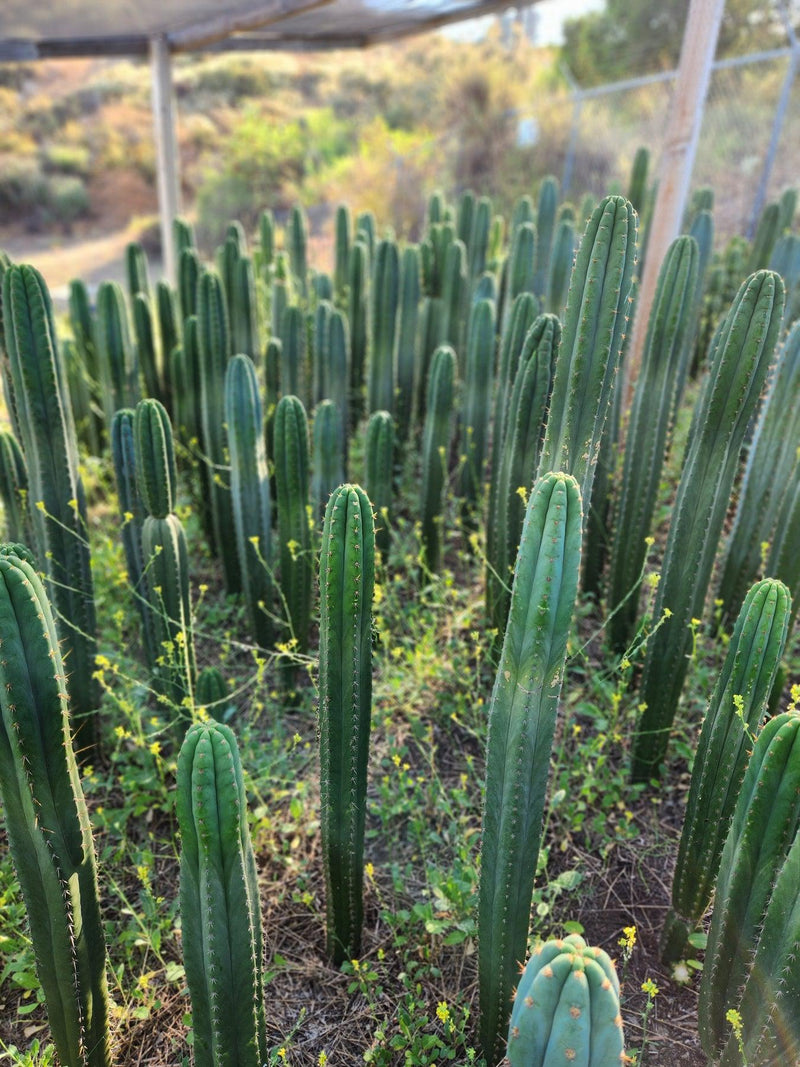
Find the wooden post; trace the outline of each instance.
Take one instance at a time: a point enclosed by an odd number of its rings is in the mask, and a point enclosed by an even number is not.
[[[152,79],[152,104],[157,156],[157,185],[160,219],[163,271],[168,281],[174,285],[177,276],[174,245],[172,235],[172,224],[180,209],[177,143],[176,136],[174,98],[171,73],[171,57],[165,35],[150,38],[151,75]]]
[[[680,231],[702,120],[704,103],[708,87],[725,0],[691,0],[684,33],[679,66],[668,118],[658,172],[658,187],[635,315],[629,360],[626,373],[629,390],[637,377],[659,271],[669,246]]]

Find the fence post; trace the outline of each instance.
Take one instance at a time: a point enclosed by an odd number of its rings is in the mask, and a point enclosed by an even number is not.
[[[629,364],[626,370],[628,393],[637,375],[658,274],[669,244],[679,233],[692,170],[721,19],[725,0],[691,0],[683,37],[678,72],[668,118],[658,176],[658,188],[633,326]]]

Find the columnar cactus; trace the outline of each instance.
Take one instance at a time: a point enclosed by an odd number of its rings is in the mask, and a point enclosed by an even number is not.
[[[482,495],[488,446],[490,403],[495,347],[495,323],[494,302],[489,299],[477,299],[472,304],[467,334],[465,366],[465,380],[460,419],[461,447],[463,462],[460,478],[460,492],[467,510],[475,509]]]
[[[751,738],[759,729],[786,642],[791,602],[790,594],[782,582],[766,578],[751,587],[738,618],[721,673],[709,703],[697,747],[672,888],[672,906],[666,920],[661,943],[662,960],[670,964],[683,956],[687,939],[702,918],[712,898],[720,857],[748,759]]]
[[[641,218],[645,210],[648,192],[648,175],[650,160],[650,150],[645,146],[640,146],[636,151],[632,167],[627,198]]]
[[[142,620],[142,631],[146,657],[151,670],[155,668],[158,651],[155,644],[157,638],[155,625],[148,600],[142,544],[142,531],[146,513],[136,478],[136,453],[134,439],[134,411],[130,409],[121,409],[115,413],[111,428],[111,446],[121,523],[121,532],[129,584],[132,589],[137,609]]]
[[[442,313],[439,323],[439,344],[449,344],[457,354],[459,370],[463,370],[464,354],[463,345],[469,298],[469,280],[467,270],[467,251],[462,241],[457,239],[449,243],[446,254],[442,282]]]
[[[231,331],[232,351],[237,354],[244,354],[255,360],[260,350],[257,316],[255,281],[252,259],[243,255],[236,262],[233,273],[233,288],[229,300],[231,308]]]
[[[694,238],[682,236],[671,244],[660,271],[628,424],[622,478],[613,525],[608,598],[612,615],[609,621],[609,638],[614,649],[623,652],[633,637],[638,613],[638,588],[646,556],[646,539],[650,533],[668,438],[674,392],[684,353],[692,339],[689,329],[689,314],[695,298],[698,251]]]
[[[364,491],[356,485],[340,485],[331,496],[326,509],[320,560],[320,786],[322,847],[325,872],[328,952],[335,964],[359,956],[363,915],[362,894],[364,840],[372,683],[371,646],[371,617],[374,581],[375,552],[372,507]]]
[[[109,432],[114,412],[121,408],[135,405],[139,398],[138,373],[135,350],[130,337],[127,310],[122,289],[117,282],[103,282],[98,289],[94,339],[97,353],[99,379],[102,386],[102,397],[106,428]]]
[[[7,431],[0,431],[0,497],[2,501],[5,523],[5,537],[6,541],[29,543],[29,519],[27,507],[29,492],[27,470],[23,453],[15,437]]]
[[[223,723],[228,721],[235,714],[236,708],[232,700],[228,686],[222,673],[217,667],[207,666],[200,671],[198,675],[195,690],[195,707],[205,709],[215,721]]]
[[[636,216],[628,201],[618,195],[604,198],[595,209],[588,223],[573,268],[545,436],[538,473],[563,469],[578,479],[584,504],[590,501],[594,471],[603,430],[611,401],[617,366],[625,334],[636,253]]]
[[[153,665],[156,690],[185,718],[191,714],[196,666],[189,590],[188,553],[184,531],[178,518],[173,514],[176,477],[171,426],[165,410],[157,400],[147,399],[137,405],[133,419],[134,459],[137,484],[147,515],[142,526],[142,556],[144,563],[144,586],[149,607],[147,628],[152,631],[145,645],[156,654]]]
[[[435,351],[429,377],[427,406],[422,445],[422,477],[421,500],[423,554],[425,567],[434,574],[441,565],[443,495],[448,469],[448,459],[452,429],[452,418],[456,372],[456,358],[452,347],[442,345]]]
[[[356,424],[364,409],[364,393],[366,369],[369,361],[369,304],[371,297],[369,274],[369,249],[365,242],[356,240],[351,248],[349,265],[347,310],[350,332],[351,350],[350,373],[350,407],[352,424]]]
[[[367,426],[365,452],[365,484],[367,493],[374,506],[377,517],[376,542],[378,549],[385,555],[389,551],[393,493],[395,436],[393,419],[389,412],[374,412]]]
[[[549,175],[542,182],[539,192],[536,221],[536,232],[535,269],[533,281],[533,291],[540,301],[545,301],[550,273],[550,266],[555,232],[559,193],[557,180]]]
[[[37,557],[46,569],[70,671],[69,693],[79,749],[88,759],[97,740],[94,713],[100,701],[94,673],[96,623],[85,496],[78,468],[77,445],[56,338],[49,294],[40,273],[30,266],[10,266],[3,275],[3,324],[16,408],[29,481],[29,505]]]
[[[557,1064],[576,1062],[588,1067],[613,1067],[626,1062],[620,1005],[620,986],[613,961],[602,949],[587,946],[579,935],[570,935],[563,939],[552,940],[537,946],[526,965],[515,994],[508,1036],[508,1059],[511,1067],[553,1067]]]
[[[481,197],[476,203],[471,233],[467,243],[469,258],[469,274],[472,279],[477,279],[483,274],[487,267],[487,262],[492,219],[492,205],[489,197]]]
[[[369,392],[368,403],[369,411],[384,410],[393,411],[395,382],[394,354],[399,300],[399,255],[396,242],[383,239],[377,246],[373,274],[372,299],[372,330],[368,388]]]
[[[345,481],[343,448],[343,428],[339,409],[333,401],[325,400],[316,408],[313,419],[312,474],[311,484],[312,512],[316,523],[324,517],[328,500],[332,492]]]
[[[525,501],[520,490],[527,494],[533,483],[541,445],[561,330],[559,321],[555,316],[546,315],[537,320],[526,338],[510,398],[504,438],[497,476],[496,513],[489,518],[496,528],[494,572],[491,576],[494,586],[492,624],[501,636],[504,632],[510,599],[507,588],[516,558],[525,510]]]
[[[492,1067],[501,1060],[513,986],[516,982],[518,961],[525,957],[534,880],[541,836],[544,802],[555,721],[579,576],[582,520],[579,486],[573,477],[560,473],[546,475],[535,484],[528,502],[513,583],[509,618],[489,709],[485,805],[483,814],[478,926],[479,952],[480,1039],[488,1064]]]
[[[183,955],[192,1008],[194,1062],[199,1067],[262,1067],[268,1057],[265,1022],[263,964],[264,949],[255,861],[247,824],[247,805],[241,764],[235,737],[228,726],[214,722],[193,725],[187,732],[178,760],[177,813],[181,836],[180,899]]]
[[[52,612],[41,583],[23,547],[10,545],[0,550],[0,642],[4,651],[0,667],[0,788],[12,856],[29,919],[38,975],[44,992],[52,1037],[61,1063],[73,1067],[110,1067],[104,939],[99,905],[94,851],[89,822],[72,745],[72,728],[67,715],[66,673]]]
[[[308,363],[306,349],[306,325],[302,310],[297,305],[289,305],[284,309],[281,319],[280,335],[282,360],[281,365],[281,394],[286,395],[299,395],[308,396]]]
[[[149,299],[150,293],[149,275],[147,258],[143,248],[139,242],[130,242],[125,248],[125,268],[129,299],[132,303],[136,296],[141,294]]]
[[[230,594],[241,590],[241,575],[235,542],[228,533],[234,526],[228,468],[229,460],[224,408],[224,380],[230,356],[230,336],[224,292],[218,275],[206,270],[199,279],[197,329],[201,392],[200,402],[203,445],[213,527],[213,548],[222,558],[226,587]]]
[[[335,219],[335,248],[334,285],[337,304],[342,307],[346,299],[349,276],[352,236],[352,225],[350,211],[346,204],[342,204],[337,207]]]
[[[152,311],[149,297],[142,293],[138,293],[133,297],[132,310],[134,333],[136,340],[137,361],[143,377],[147,396],[161,399],[162,395],[158,355],[154,330]]]
[[[774,542],[778,518],[785,495],[793,492],[797,477],[797,444],[800,434],[800,323],[796,323],[782,346],[768,394],[760,410],[743,477],[735,519],[726,547],[724,563],[717,594],[726,615],[733,617],[737,611],[749,584],[755,578],[761,564],[762,543]]]
[[[287,230],[286,244],[289,257],[289,265],[292,276],[303,299],[307,296],[307,283],[308,265],[307,256],[308,234],[308,225],[306,216],[302,206],[296,205],[292,207]]]
[[[755,742],[722,855],[700,989],[698,1018],[701,1042],[706,1055],[716,1062],[728,1038],[727,1010],[739,1007],[739,992],[749,979],[760,984],[766,977],[752,970],[772,892],[800,827],[800,714],[793,712],[777,715],[764,726]],[[775,1002],[761,988],[765,1004]]]
[[[765,383],[780,326],[783,309],[783,283],[778,275],[763,270],[744,281],[715,343],[710,374],[694,414],[668,536],[661,578],[654,608],[655,618],[660,619],[666,607],[672,615],[648,640],[640,693],[645,709],[640,719],[633,754],[633,778],[644,782],[657,772],[667,750],[669,734],[687,669],[691,636],[690,619],[701,618],[720,534],[728,506],[744,437]]]
[[[272,640],[272,580],[269,569],[271,565],[271,503],[262,410],[255,366],[248,356],[239,353],[230,360],[225,379],[225,416],[228,427],[231,471],[231,489],[237,548],[243,588],[247,602],[252,634],[262,648],[270,648]]]
[[[276,490],[277,494],[280,576],[280,583],[290,634],[296,641],[296,649],[302,653],[307,649],[311,611],[312,575],[311,541],[308,512],[309,496],[309,452],[307,419],[304,407],[298,397],[289,395],[281,398],[276,410],[274,436]]]
[[[401,256],[400,291],[396,339],[395,364],[398,394],[397,402],[398,435],[402,442],[407,439],[412,426],[414,413],[415,375],[418,362],[418,317],[421,294],[421,272],[419,250],[415,245],[408,245]]]

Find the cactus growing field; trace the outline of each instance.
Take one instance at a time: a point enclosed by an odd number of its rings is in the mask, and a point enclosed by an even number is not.
[[[4,818],[0,868],[0,1061],[33,1065],[395,1065],[580,1063],[674,1065],[717,1062],[755,1067],[800,1062],[797,775],[797,659],[791,638],[799,592],[796,368],[800,351],[800,260],[793,191],[767,209],[756,239],[712,252],[713,195],[700,191],[663,266],[635,386],[626,390],[631,321],[647,228],[646,153],[639,155],[629,193],[569,205],[549,178],[503,219],[486,197],[430,198],[420,242],[402,243],[372,215],[336,211],[332,263],[312,262],[306,214],[298,204],[279,222],[265,210],[254,233],[233,221],[212,263],[202,260],[190,224],[176,219],[177,284],[153,280],[141,246],[128,247],[125,285],[72,283],[67,315],[57,318],[38,270],[2,258],[2,379],[10,427],[0,435],[4,546],[0,552],[0,785]]]

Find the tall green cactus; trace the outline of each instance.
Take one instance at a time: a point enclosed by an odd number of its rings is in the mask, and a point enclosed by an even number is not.
[[[637,214],[642,217],[646,207],[648,191],[648,174],[650,162],[650,150],[645,146],[640,146],[635,153],[630,178],[627,197]]]
[[[184,321],[197,313],[197,292],[198,280],[202,270],[199,255],[195,248],[186,248],[181,252],[178,262],[178,282],[179,308],[181,320]],[[166,352],[163,356],[166,360]]]
[[[132,589],[136,606],[142,621],[142,634],[146,658],[151,670],[155,669],[159,651],[156,646],[156,626],[148,599],[142,543],[142,531],[146,514],[136,477],[136,456],[134,427],[135,415],[133,409],[121,409],[115,413],[111,428],[111,446],[121,523],[121,532],[129,584]]]
[[[710,374],[694,414],[672,516],[654,611],[657,620],[667,608],[672,614],[648,641],[640,693],[645,709],[640,719],[634,745],[632,775],[635,781],[646,781],[657,772],[666,752],[670,731],[688,665],[687,655],[692,639],[690,619],[701,618],[717,547],[739,461],[741,445],[765,384],[780,325],[783,308],[783,282],[775,273],[764,271],[752,275],[741,287],[715,343]]]
[[[288,615],[289,633],[296,641],[296,650],[303,653],[307,649],[311,614],[312,574],[311,540],[308,514],[309,496],[309,452],[307,416],[301,401],[295,395],[281,397],[276,410],[274,434],[276,490],[277,496],[280,573],[280,585]]]
[[[326,507],[320,562],[320,789],[322,846],[326,885],[327,949],[335,964],[359,956],[363,918],[362,887],[367,778],[372,688],[371,617],[374,581],[375,551],[372,506],[364,491],[356,485],[342,485],[333,492]]]
[[[337,406],[332,400],[324,400],[314,411],[312,437],[313,435],[311,488],[312,512],[315,523],[320,521],[324,516],[328,500],[332,492],[345,481],[345,468],[343,450],[343,430],[341,416]]]
[[[337,305],[342,307],[346,301],[349,278],[352,238],[352,223],[350,211],[347,205],[341,204],[337,207],[335,217],[334,260],[334,286]]]
[[[472,303],[467,334],[464,389],[461,409],[460,426],[463,460],[460,477],[460,492],[468,511],[477,506],[482,494],[488,446],[490,404],[495,348],[495,316],[494,301],[480,298]]]
[[[506,586],[512,573],[517,554],[525,510],[525,501],[519,491],[528,492],[534,480],[544,429],[546,414],[561,331],[559,320],[555,316],[545,315],[536,320],[527,337],[510,397],[505,434],[497,473],[496,514],[489,517],[496,529],[494,571],[489,577],[495,587],[492,599],[492,623],[501,637],[504,631],[510,602],[510,593]]]
[[[355,425],[363,412],[364,408],[364,394],[366,371],[369,361],[369,307],[371,296],[369,273],[369,250],[367,244],[356,239],[351,248],[348,278],[349,279],[347,309],[350,332],[351,350],[350,373],[350,399],[351,425]]]
[[[469,263],[469,274],[472,279],[477,279],[483,274],[487,267],[492,219],[492,205],[489,197],[481,197],[476,203],[471,233],[467,242]]]
[[[399,255],[396,242],[388,240],[381,240],[376,250],[372,290],[372,330],[368,387],[369,391],[368,402],[369,411],[384,410],[393,411],[395,382],[394,352],[399,302]]]
[[[800,827],[800,714],[792,712],[776,716],[763,727],[755,742],[722,854],[700,990],[698,1018],[701,1043],[707,1056],[716,1062],[728,1038],[727,1010],[738,1007],[739,992],[750,976],[771,894]],[[765,975],[754,975],[755,982],[763,981]]]
[[[681,236],[671,244],[660,270],[628,424],[621,484],[615,510],[608,587],[608,604],[612,613],[609,623],[609,637],[612,647],[623,653],[632,639],[638,614],[638,588],[646,556],[646,539],[650,534],[668,439],[674,392],[684,353],[692,338],[689,329],[689,312],[694,302],[697,270],[698,249],[693,237]]]
[[[792,844],[775,880],[764,915],[750,969],[744,985],[737,995],[737,1008],[742,1024],[741,1036],[731,1032],[719,1058],[719,1067],[743,1067],[750,1065],[780,1067],[800,1061],[800,970],[798,966],[797,947],[800,942],[800,898],[797,888],[800,883],[800,834],[796,833]]]
[[[449,344],[457,354],[459,370],[463,372],[464,354],[464,337],[467,317],[470,286],[467,269],[467,251],[462,241],[458,239],[449,242],[445,258],[442,285],[442,313],[439,322],[439,344]]]
[[[452,431],[452,419],[456,373],[456,356],[451,346],[441,345],[434,354],[429,377],[426,417],[423,433],[421,503],[423,556],[425,568],[435,574],[441,566],[443,496],[448,467],[448,456]]]
[[[550,274],[550,266],[553,249],[559,193],[557,180],[552,176],[548,176],[542,181],[539,191],[536,219],[536,240],[533,292],[544,303]]]
[[[171,424],[165,408],[159,401],[149,398],[139,402],[135,410],[133,424],[137,485],[142,502],[147,513],[160,519],[175,511],[177,477]]]
[[[171,427],[166,410],[155,399],[145,399],[138,404],[133,416],[134,463],[137,486],[147,515],[142,526],[142,556],[144,563],[144,586],[149,607],[145,629],[147,647],[156,655],[152,664],[156,690],[186,718],[191,714],[196,667],[189,589],[188,552],[183,527],[173,513],[177,478]]]
[[[125,264],[127,285],[129,298],[132,303],[136,296],[141,294],[150,299],[150,289],[148,263],[144,250],[139,242],[130,242],[125,248]]]
[[[562,317],[568,295],[568,290],[575,249],[575,223],[568,219],[562,219],[559,223],[556,231],[550,263],[550,271],[547,288],[546,310]]]
[[[242,586],[247,602],[252,634],[262,648],[270,648],[272,641],[272,581],[269,569],[271,565],[271,503],[262,411],[256,369],[251,359],[243,354],[237,354],[230,360],[225,377],[225,415],[228,431],[231,471],[231,489],[237,548],[242,578]]]
[[[102,397],[106,428],[109,432],[114,412],[120,408],[134,406],[139,399],[136,354],[130,335],[127,310],[122,289],[117,282],[103,282],[98,289],[94,339],[97,353],[99,379],[102,386]]]
[[[579,487],[571,475],[546,474],[534,487],[528,503],[513,584],[509,618],[490,705],[478,915],[479,949],[480,1040],[489,1066],[494,1067],[502,1057],[512,991],[518,976],[518,962],[525,957],[533,886],[541,836],[545,794],[556,714],[579,576],[582,520]]]
[[[786,642],[791,602],[788,590],[781,582],[769,578],[751,586],[736,623],[723,668],[712,694],[697,746],[672,888],[672,905],[662,933],[661,955],[666,964],[682,958],[688,938],[703,916],[711,900],[719,866],[720,857],[747,762],[751,736],[758,732]]]
[[[400,287],[396,342],[395,363],[397,386],[397,405],[398,435],[401,441],[406,441],[412,428],[414,413],[415,379],[418,362],[418,333],[419,307],[421,296],[421,268],[418,246],[410,245],[403,250],[400,272]]]
[[[25,550],[12,545],[0,549],[0,642],[4,651],[0,667],[0,789],[12,855],[29,920],[38,976],[43,989],[52,1036],[61,1063],[73,1067],[110,1067],[105,951],[92,837],[72,744],[71,726],[67,713],[66,673],[52,612],[38,575],[25,556]]]
[[[511,1067],[554,1067],[559,1063],[577,1062],[587,1067],[613,1067],[626,1062],[620,1005],[620,986],[613,961],[602,949],[587,946],[582,937],[571,934],[565,938],[546,942],[535,949],[526,965],[515,994],[508,1036],[508,1059]]]
[[[213,531],[213,549],[222,558],[226,588],[230,594],[241,590],[241,575],[235,541],[228,533],[234,528],[233,510],[228,473],[229,459],[224,407],[224,382],[230,355],[230,334],[224,294],[219,276],[206,270],[200,277],[198,291],[197,340],[201,388],[200,409],[205,466]]]
[[[46,569],[70,673],[68,689],[79,751],[89,759],[98,740],[95,712],[100,700],[94,673],[96,620],[85,495],[78,468],[77,445],[57,343],[49,294],[40,273],[30,266],[10,266],[3,275],[3,325],[24,454],[28,472],[30,506],[36,555]]]
[[[636,253],[636,216],[629,202],[620,196],[609,196],[599,203],[588,222],[573,268],[545,436],[538,473],[556,470],[568,471],[579,480],[583,501],[588,505],[601,438],[611,401],[617,366],[625,334]]]
[[[768,394],[760,410],[743,477],[735,518],[727,543],[717,596],[723,603],[723,612],[733,618],[744,597],[748,585],[757,575],[761,562],[762,544],[775,541],[779,514],[785,494],[792,492],[797,479],[793,474],[797,464],[797,444],[800,433],[800,323],[796,323],[782,346]]]
[[[0,431],[0,497],[2,501],[5,524],[5,541],[30,543],[28,505],[29,490],[27,470],[23,453],[15,437],[7,431]]]
[[[161,377],[150,300],[144,293],[138,293],[133,297],[132,310],[134,333],[136,340],[137,361],[141,370],[147,396],[161,399],[162,395]]]
[[[267,1061],[263,964],[264,947],[255,861],[247,824],[247,805],[241,763],[235,738],[229,727],[219,723],[196,723],[188,730],[179,755],[176,805],[181,837],[180,896],[183,954],[192,1007],[193,1051],[196,1067],[261,1067]]]
[[[307,256],[308,234],[308,221],[302,206],[294,205],[291,210],[290,216],[287,228],[286,243],[291,274],[298,290],[303,299],[307,298],[308,286],[308,263]]]
[[[378,411],[371,416],[367,426],[365,449],[365,488],[377,514],[376,543],[378,548],[385,556],[389,551],[392,514],[395,436],[393,419],[390,413]]]
[[[283,395],[297,395],[308,396],[308,381],[306,329],[305,319],[302,311],[297,305],[289,305],[283,311],[279,336],[281,343],[281,391]]]
[[[247,355],[254,361],[260,351],[257,316],[255,279],[252,260],[247,255],[238,259],[235,265],[232,279],[233,287],[230,299],[231,313],[230,317],[232,349],[234,353]]]

